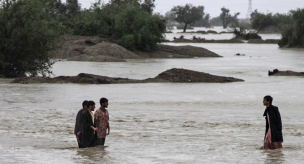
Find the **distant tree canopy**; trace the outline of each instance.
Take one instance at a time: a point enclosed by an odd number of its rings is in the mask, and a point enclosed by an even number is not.
[[[209,21],[211,26],[222,26],[222,21],[220,17],[217,17],[210,19],[210,21]]]
[[[292,16],[292,23],[288,24],[283,27],[282,35],[282,39],[280,40],[279,45],[281,47],[300,47],[304,48],[304,9],[296,9],[298,10],[294,10],[290,11],[290,12]]]
[[[278,14],[266,13],[268,14],[261,13],[256,10],[251,14],[251,22],[252,28],[257,30],[258,31],[259,31],[267,27],[272,26],[278,29],[278,30],[282,30],[283,28],[286,24],[290,24],[292,23],[292,19],[291,14],[282,14],[276,13]]]
[[[207,28],[211,26],[209,22],[210,22],[210,15],[208,14],[204,14],[206,15],[201,18],[203,19],[198,20],[200,21],[195,22],[193,26],[196,27],[207,27]]]
[[[171,9],[172,14],[175,16],[175,20],[180,23],[184,23],[185,24],[183,32],[184,31],[185,33],[188,25],[192,25],[193,26],[195,22],[196,22],[202,19],[205,13],[204,12],[204,7],[202,6],[200,6],[196,7],[191,5],[193,4],[187,4],[184,6],[176,6]]]
[[[220,18],[222,21],[223,28],[227,28],[228,25],[233,22],[238,22],[238,18],[237,17],[241,14],[239,13],[235,13],[233,17],[229,12],[231,11],[228,9],[223,7],[222,9],[221,7],[221,11],[222,11],[220,15]]]
[[[78,19],[65,23],[71,30],[75,35],[97,36],[114,39],[118,44],[130,50],[152,51],[156,49],[157,43],[160,43],[164,39],[163,33],[166,31],[165,20],[162,16],[156,14],[152,14],[154,7],[154,0],[146,0],[142,2],[139,0],[129,0],[125,1],[121,0],[111,0],[108,4],[96,3],[90,10],[86,12],[82,12]]]

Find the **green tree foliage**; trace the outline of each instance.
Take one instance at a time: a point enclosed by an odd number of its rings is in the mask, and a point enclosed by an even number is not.
[[[55,39],[62,30],[62,26],[57,21],[48,21],[45,17],[45,12],[43,4],[38,0],[0,0],[0,77],[6,77],[10,78],[17,77],[22,77],[28,75],[32,76],[41,75],[46,75],[52,73],[49,70],[52,64],[49,52],[54,47]]]
[[[201,20],[197,21],[194,25],[196,27],[207,27],[207,28],[211,27],[210,22],[209,24],[210,20],[210,15],[209,14],[205,14],[205,16],[203,16]]]
[[[290,12],[292,16],[293,23],[284,26],[282,33],[282,38],[279,43],[279,46],[282,47],[304,47],[304,9],[298,9]]]
[[[78,20],[69,23],[67,26],[72,29],[73,33],[79,35],[99,36],[109,38],[126,48],[132,50],[137,49],[135,50],[150,51],[155,50],[158,42],[159,44],[164,37],[163,34],[166,30],[165,23],[165,19],[158,15],[152,13],[154,6],[153,1],[149,1],[129,0],[121,1],[123,0],[111,0],[108,4],[96,3],[91,10],[87,12],[83,12]]]
[[[44,7],[44,11],[43,13],[45,18],[50,21],[53,20],[64,21],[66,17],[66,14],[67,10],[66,5],[61,2],[61,0],[40,0]]]
[[[221,11],[222,11],[220,15],[220,18],[222,21],[223,28],[227,28],[228,25],[233,22],[238,22],[238,18],[236,17],[238,17],[240,13],[235,13],[233,17],[229,12],[231,11],[228,9],[223,7],[222,9],[221,7]]]
[[[171,11],[175,16],[176,17],[175,20],[180,23],[184,23],[185,24],[183,32],[184,31],[185,33],[188,25],[194,26],[193,25],[194,23],[202,19],[202,18],[204,14],[204,7],[202,6],[200,6],[196,7],[191,5],[193,4],[187,4],[184,6],[176,6],[171,9]]]
[[[211,19],[210,18],[210,22],[209,20],[211,26],[222,26],[222,19],[221,21],[220,17],[216,17]]]
[[[81,7],[80,6],[78,2],[78,0],[66,0],[66,14],[68,18],[73,18],[77,16],[80,12]]]
[[[288,24],[292,23],[292,19],[291,14],[282,14],[276,13],[278,14],[266,13],[268,14],[261,13],[256,10],[251,14],[251,22],[252,28],[257,30],[258,31],[259,31],[267,27],[272,26],[280,30],[282,30],[285,25]]]

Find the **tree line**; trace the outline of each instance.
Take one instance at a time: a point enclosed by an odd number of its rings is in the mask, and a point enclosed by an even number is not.
[[[59,36],[67,33],[75,35],[92,36],[99,36],[110,40],[130,50],[149,51],[153,51],[157,49],[157,44],[164,40],[164,34],[166,31],[166,25],[175,22],[183,23],[183,30],[185,33],[188,26],[198,26],[209,27],[213,24],[220,24],[225,28],[230,26],[239,22],[239,13],[231,14],[229,9],[224,7],[220,9],[221,13],[218,17],[210,19],[210,15],[204,11],[204,6],[193,6],[191,3],[184,6],[175,6],[168,12],[164,16],[153,12],[155,7],[155,0],[110,0],[107,4],[100,0],[92,5],[89,9],[82,9],[77,0],[68,0],[64,3],[60,0],[0,0],[0,77],[12,77],[37,76],[39,75],[46,76],[51,74],[50,69],[53,63],[52,56],[49,52],[58,46],[56,42]],[[252,12],[251,27],[258,31],[269,25],[277,26],[282,32],[282,38],[279,44],[282,47],[304,47],[304,39],[303,35],[304,27],[304,9],[298,9],[286,14],[264,14],[257,11]]]

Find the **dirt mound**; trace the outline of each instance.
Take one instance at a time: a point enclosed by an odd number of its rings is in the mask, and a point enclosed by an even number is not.
[[[193,83],[197,82],[214,83],[236,82],[242,81],[244,80],[234,78],[232,77],[226,77],[213,75],[206,73],[182,69],[173,68],[162,73],[157,76],[156,79],[161,79],[170,82],[190,83],[193,82]]]
[[[58,42],[61,46],[51,53],[54,54],[54,59],[65,59],[69,61],[81,61],[104,62],[123,62],[127,59],[152,58],[182,58],[205,57],[220,57],[220,56],[210,51],[203,48],[196,47],[190,46],[183,46],[177,49],[176,46],[162,45],[158,45],[158,50],[151,52],[134,51],[132,52],[118,45],[112,40],[91,36],[81,36],[67,35],[63,35]]]
[[[166,52],[169,53],[182,55],[190,57],[221,57],[221,56],[204,48],[191,46],[175,46],[163,45],[159,45],[158,47],[158,51]]]
[[[199,83],[197,82],[206,83],[216,83],[237,82],[243,81],[243,80],[230,77],[217,76],[201,72],[194,71],[190,70],[174,68],[163,72],[156,77],[143,80],[139,80],[124,78],[117,78],[81,73],[76,76],[60,76],[52,78],[34,77],[18,78],[12,81],[12,83],[19,83],[23,84],[36,83],[67,83],[88,84],[107,84],[130,83],[158,83],[162,82],[181,83]]]
[[[304,76],[304,72],[296,72],[288,70],[286,71],[280,71],[277,69],[272,70],[274,71],[269,71],[268,74],[270,76]]]
[[[84,61],[107,62],[119,62],[126,61],[123,59],[135,59],[140,58],[139,56],[114,43],[110,43],[110,40],[106,39],[103,39],[99,37],[91,36],[81,36],[67,35],[63,35],[60,40],[61,46],[56,50],[51,53],[55,54],[55,58],[66,59],[70,61]]]

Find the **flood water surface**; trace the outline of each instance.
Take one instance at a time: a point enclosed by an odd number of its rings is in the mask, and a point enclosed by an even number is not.
[[[216,75],[229,76],[244,79],[244,82],[221,84],[203,83],[179,84],[165,83],[135,84],[86,85],[72,84],[0,84],[0,145],[0,163],[102,163],[201,163],[284,163],[288,164],[301,163],[304,159],[303,153],[304,121],[303,99],[304,95],[303,77],[268,77],[268,71],[273,69],[303,71],[304,61],[304,51],[297,49],[280,49],[275,45],[223,44],[189,44],[196,46],[204,47],[224,57],[220,58],[164,59],[130,60],[124,63],[65,62],[59,62],[54,65],[53,71],[56,76],[65,75],[76,75],[82,72],[114,77],[123,77],[139,79],[154,77],[158,74],[170,68],[181,68],[204,72]],[[109,108],[111,133],[106,139],[106,147],[98,147],[83,149],[78,149],[75,137],[73,133],[76,114],[80,108],[83,100],[94,100],[99,108],[98,102],[100,97],[107,97],[109,101]],[[263,97],[268,94],[274,97],[274,105],[278,106],[282,117],[284,141],[282,150],[262,150],[265,127],[265,120],[263,114],[265,108],[262,104]],[[244,56],[235,56],[236,53],[246,54]]]

